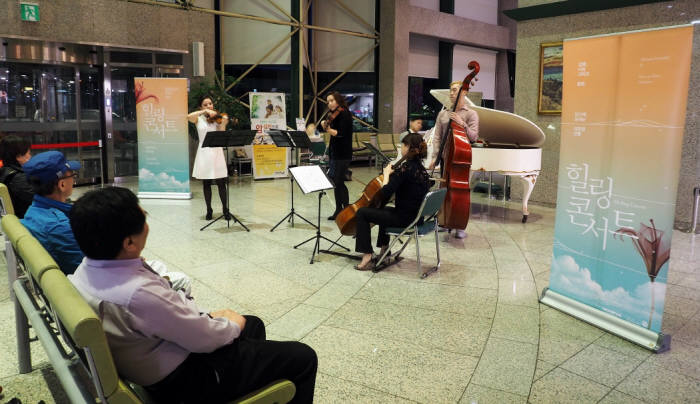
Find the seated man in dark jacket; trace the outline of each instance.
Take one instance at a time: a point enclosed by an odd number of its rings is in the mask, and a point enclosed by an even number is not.
[[[22,218],[30,205],[34,194],[33,190],[24,172],[22,167],[31,157],[31,143],[27,140],[21,137],[13,135],[4,136],[0,141],[0,157],[3,161],[3,165],[0,169],[0,182],[5,184],[8,188],[12,204],[17,217]]]

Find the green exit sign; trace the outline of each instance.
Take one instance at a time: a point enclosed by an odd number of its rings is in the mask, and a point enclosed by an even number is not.
[[[36,22],[40,21],[39,4],[34,3],[20,2],[20,13],[22,21],[27,21]]]

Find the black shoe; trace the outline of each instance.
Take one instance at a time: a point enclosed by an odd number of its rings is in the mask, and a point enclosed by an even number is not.
[[[213,215],[213,210],[211,209],[207,209],[206,213],[205,220],[211,220]]]
[[[232,216],[229,210],[227,209],[226,208],[223,212],[224,219],[228,221],[232,220]]]
[[[332,215],[327,218],[330,222],[331,221],[335,220],[337,216],[340,213],[338,212],[334,212]]]

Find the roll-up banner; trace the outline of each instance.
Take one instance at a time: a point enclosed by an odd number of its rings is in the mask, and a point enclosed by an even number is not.
[[[253,171],[254,179],[280,178],[288,176],[288,161],[289,148],[276,148],[267,132],[270,128],[283,130],[287,129],[286,120],[285,97],[284,93],[272,93],[250,92],[249,97],[251,129],[258,131],[252,147],[253,157]]]
[[[682,26],[567,40],[563,44],[563,98],[560,158],[554,244],[549,287],[543,293],[541,301],[654,351],[666,350],[670,341],[661,331],[684,128],[692,46],[693,27]]]
[[[188,133],[187,122],[187,78],[135,78],[135,87],[137,122],[139,180],[138,198],[191,199],[192,195],[190,189]]]

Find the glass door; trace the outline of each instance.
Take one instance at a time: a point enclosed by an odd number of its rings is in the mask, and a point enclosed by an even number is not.
[[[152,77],[154,69],[139,67],[111,67],[111,80],[112,92],[111,96],[114,149],[114,177],[134,176],[138,175],[138,148],[137,139],[136,106],[134,90],[134,77]]]

